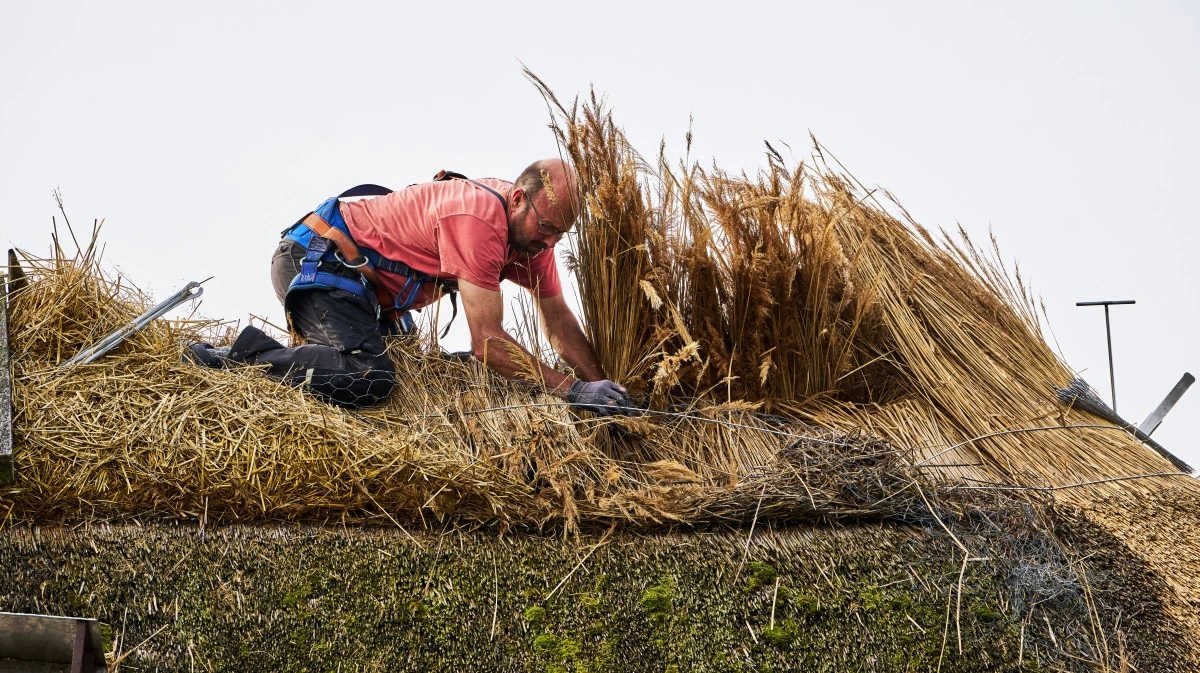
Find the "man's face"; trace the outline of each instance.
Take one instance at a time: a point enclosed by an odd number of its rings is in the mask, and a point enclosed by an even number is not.
[[[562,210],[549,203],[544,191],[540,192],[532,199],[526,197],[524,192],[518,191],[520,204],[510,219],[510,247],[525,256],[532,257],[553,247],[570,229],[572,223],[564,221]]]

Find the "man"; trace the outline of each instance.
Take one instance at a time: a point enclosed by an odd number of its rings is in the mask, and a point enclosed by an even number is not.
[[[272,261],[272,280],[278,297],[285,307],[291,329],[308,343],[288,348],[254,327],[246,327],[227,352],[198,343],[190,346],[190,357],[202,364],[221,368],[227,362],[269,365],[268,375],[299,385],[335,404],[354,407],[370,406],[386,399],[396,384],[394,368],[385,351],[382,331],[405,332],[412,328],[408,310],[427,306],[457,289],[472,337],[472,354],[495,372],[510,378],[529,378],[529,362],[548,392],[598,414],[625,413],[631,405],[624,388],[607,379],[594,350],[564,299],[552,247],[570,230],[578,216],[577,180],[572,169],[558,158],[533,163],[512,183],[494,179],[442,178],[370,199],[354,201],[329,200],[285,232]],[[551,345],[579,378],[567,376],[534,359],[502,326],[504,308],[499,282],[505,278],[525,287],[533,296]]]

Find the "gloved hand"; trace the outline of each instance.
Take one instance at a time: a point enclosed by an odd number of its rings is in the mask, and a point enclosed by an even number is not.
[[[569,402],[585,410],[603,416],[618,414],[627,415],[631,412],[632,403],[628,396],[625,388],[609,380],[604,380],[593,382],[586,382],[578,380],[569,389],[566,396]]]

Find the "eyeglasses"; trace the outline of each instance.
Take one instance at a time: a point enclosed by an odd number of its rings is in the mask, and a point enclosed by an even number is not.
[[[537,230],[542,236],[554,236],[561,237],[571,232],[557,229],[549,221],[542,219],[533,202],[533,199],[527,197],[526,201],[534,213],[537,226]]]

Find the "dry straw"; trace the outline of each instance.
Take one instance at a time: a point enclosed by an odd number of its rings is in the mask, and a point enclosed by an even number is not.
[[[435,335],[390,342],[401,385],[386,407],[349,412],[267,379],[256,368],[210,371],[181,362],[183,342],[226,337],[227,325],[200,321],[157,322],[97,363],[60,370],[56,365],[141,312],[149,301],[124,281],[104,276],[92,242],[75,253],[23,258],[30,283],[11,300],[18,482],[0,496],[3,521],[164,516],[212,522],[258,520],[379,521],[407,525],[444,520],[502,525],[652,524],[707,521],[922,516],[928,474],[963,486],[963,479],[1040,487],[1172,471],[1169,464],[1122,433],[1055,402],[1052,386],[1066,384],[1073,376],[1042,340],[1035,311],[1021,284],[967,241],[936,240],[913,221],[893,217],[872,192],[827,166],[818,145],[813,163],[789,167],[772,149],[766,169],[751,177],[639,157],[599,101],[562,107],[543,85],[561,144],[578,169],[585,204],[573,256],[587,328],[610,375],[630,386],[651,411],[632,419],[604,420],[577,413],[531,386],[496,378],[476,363],[449,362],[435,353]],[[1133,493],[1155,487],[1147,480],[1124,480],[1103,485]],[[1084,498],[1085,489],[1063,489],[1062,496]]]
[[[429,340],[395,340],[389,345],[403,384],[388,406],[355,413],[327,405],[305,393],[267,379],[257,369],[207,370],[181,361],[182,344],[194,339],[218,340],[226,326],[202,321],[157,322],[96,363],[60,369],[57,364],[139,313],[148,300],[122,280],[106,278],[91,247],[76,254],[22,259],[30,284],[12,297],[11,318],[15,375],[17,484],[0,497],[0,514],[9,522],[158,516],[215,522],[262,520],[368,521],[428,524],[452,515],[456,522],[517,525],[629,522],[640,524],[748,519],[757,507],[782,519],[918,516],[900,453],[866,438],[845,437],[747,411],[744,405],[700,405],[686,413],[659,413],[613,422],[577,415],[555,398],[488,374],[479,364],[450,361],[428,352]]]

